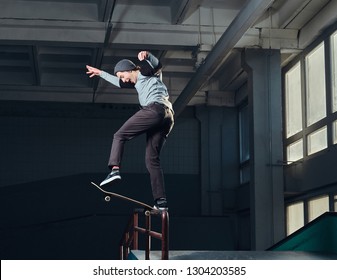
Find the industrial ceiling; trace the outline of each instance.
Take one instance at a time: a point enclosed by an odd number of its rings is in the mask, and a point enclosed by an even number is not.
[[[115,64],[122,58],[128,58],[136,61],[137,53],[142,50],[149,50],[162,61],[164,81],[168,87],[176,110],[180,112],[188,105],[212,103],[212,96],[221,105],[232,105],[237,88],[241,86],[240,74],[242,70],[238,61],[240,50],[246,48],[281,49],[283,66],[307,46],[328,26],[335,22],[337,17],[337,1],[327,0],[142,0],[0,0],[0,100],[25,100],[29,101],[119,103],[135,104],[138,100],[134,91],[115,88],[99,78],[89,79],[86,74],[85,64],[91,65],[112,73]]]

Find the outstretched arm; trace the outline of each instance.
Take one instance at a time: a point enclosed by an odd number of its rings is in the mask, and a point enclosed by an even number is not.
[[[110,83],[118,87],[121,87],[120,83],[120,79],[119,78],[104,71],[88,65],[86,65],[87,71],[86,73],[88,74],[90,78],[95,77],[93,76],[98,76],[104,79]]]
[[[90,78],[91,78],[95,76],[100,76],[102,71],[101,70],[88,65],[86,65],[87,70],[86,74],[88,74]]]

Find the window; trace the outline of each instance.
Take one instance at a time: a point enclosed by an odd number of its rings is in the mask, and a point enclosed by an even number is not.
[[[240,182],[241,184],[248,183],[250,180],[250,166],[249,165],[241,167],[240,172]]]
[[[307,125],[309,126],[314,123],[326,117],[326,102],[325,79],[325,64],[324,47],[324,43],[322,43],[312,51],[306,56],[306,89]]]
[[[327,128],[326,126],[308,135],[308,155],[315,153],[323,149],[327,148]]]
[[[287,147],[287,159],[288,163],[291,163],[300,159],[303,158],[303,140],[301,139],[291,144]]]
[[[285,83],[286,115],[286,136],[289,137],[293,135],[302,130],[302,111],[301,82],[301,65],[299,61],[295,66],[288,71],[285,76]]]
[[[248,160],[250,155],[249,152],[249,122],[248,111],[248,107],[247,105],[241,109],[239,113],[240,131],[240,148],[241,152],[240,155],[240,159],[241,163],[242,163]]]
[[[331,37],[331,54],[332,64],[331,62],[332,68],[332,75],[331,79],[332,83],[332,111],[335,112],[337,111],[337,32],[335,32]]]
[[[333,144],[337,144],[337,121],[334,121],[333,124]]]
[[[286,227],[287,235],[291,234],[302,227],[307,223],[310,222],[331,209],[337,213],[337,194],[321,194],[321,195],[309,198],[304,199],[299,201],[288,204],[286,208]],[[331,202],[331,208],[329,207]],[[307,215],[304,214],[307,213]]]
[[[328,211],[329,211],[329,196],[327,195],[320,197],[309,200],[308,205],[308,216],[310,222],[322,214]]]
[[[301,159],[306,160],[311,155],[328,148],[332,144],[337,145],[337,30],[332,35],[330,34],[322,41],[315,43],[310,49],[299,56],[298,60],[286,67],[284,73],[284,118],[285,122],[284,133],[284,145],[286,161],[290,163]],[[329,53],[325,52],[327,48],[331,51]],[[326,68],[331,65],[331,70]],[[327,86],[331,84],[331,88]]]
[[[242,184],[246,183],[250,181],[250,170],[249,161],[250,157],[249,140],[249,124],[248,107],[247,105],[243,107],[242,107],[239,112],[239,120],[240,142],[240,161],[241,165],[240,172],[240,183]]]
[[[291,234],[300,228],[304,226],[304,204],[302,201],[288,206],[286,210],[287,226],[287,235]]]

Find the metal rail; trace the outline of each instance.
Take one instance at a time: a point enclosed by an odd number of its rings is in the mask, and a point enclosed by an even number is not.
[[[142,209],[134,209],[133,215],[131,215],[120,242],[120,259],[123,260],[127,259],[131,249],[138,250],[139,246],[139,232],[145,236],[145,259],[148,260],[150,259],[151,244],[151,238],[155,238],[161,240],[161,252],[162,250],[161,259],[164,260],[169,260],[169,215],[167,211],[150,211]],[[159,217],[161,218],[161,232],[158,232],[151,230],[151,220],[152,216]],[[145,226],[143,227],[139,226],[139,215],[144,213],[145,221]]]

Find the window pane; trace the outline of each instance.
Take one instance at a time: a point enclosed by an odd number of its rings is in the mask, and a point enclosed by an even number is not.
[[[337,121],[334,121],[333,124],[333,144],[337,144]]]
[[[308,135],[308,155],[315,153],[324,149],[327,148],[327,128],[326,126]]]
[[[287,222],[287,235],[289,235],[299,229],[304,226],[304,211],[303,202],[299,202],[295,204],[293,204],[288,206],[286,210]]]
[[[326,116],[326,102],[325,79],[325,72],[324,49],[324,43],[322,43],[309,54],[306,58],[306,81],[307,89],[306,87],[307,109],[307,124],[308,126],[318,121]]]
[[[290,163],[298,160],[302,158],[303,158],[303,140],[301,139],[291,144],[287,147],[287,159],[288,163]]]
[[[240,159],[241,163],[246,161],[249,160],[249,125],[248,110],[248,106],[246,106],[241,109],[239,114],[240,136]]]
[[[240,183],[242,184],[246,183],[250,181],[250,166],[244,166],[246,167],[242,167],[240,171]]]
[[[299,62],[285,74],[285,91],[286,97],[285,95],[286,103],[285,105],[286,109],[286,136],[289,137],[293,135],[302,130],[302,113],[301,82],[301,66],[300,62]]]
[[[331,38],[331,45],[332,69],[332,89],[333,95],[332,106],[333,112],[336,112],[337,110],[337,32],[333,34]]]
[[[327,195],[325,196],[313,199],[308,202],[308,209],[309,221],[311,221],[313,220],[322,214],[328,211],[329,211],[329,198]]]

